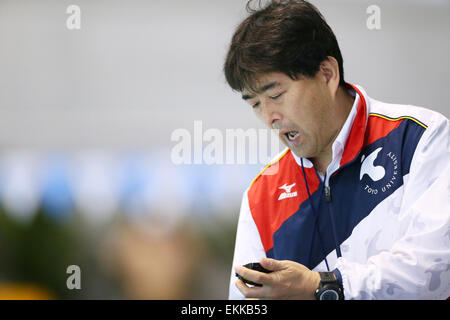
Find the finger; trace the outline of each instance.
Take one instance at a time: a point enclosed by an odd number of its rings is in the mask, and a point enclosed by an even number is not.
[[[261,258],[260,261],[261,266],[268,270],[275,271],[277,271],[282,270],[286,268],[286,266],[283,261],[281,261],[269,258]]]
[[[267,284],[271,281],[269,274],[264,273],[257,271],[241,266],[235,266],[235,271],[244,278],[258,284]]]
[[[252,298],[262,298],[266,297],[267,293],[263,288],[265,287],[251,287],[245,284],[242,280],[238,279],[235,283],[238,289],[247,299]]]

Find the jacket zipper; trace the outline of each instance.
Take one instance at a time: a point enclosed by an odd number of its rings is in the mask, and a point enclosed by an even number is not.
[[[337,256],[337,257],[341,257],[342,256],[340,248],[337,241],[337,236],[332,207],[331,203],[332,201],[331,189],[329,186],[325,186],[324,191],[325,195],[325,199],[328,205],[328,211],[330,218],[332,226],[333,237],[334,239]]]

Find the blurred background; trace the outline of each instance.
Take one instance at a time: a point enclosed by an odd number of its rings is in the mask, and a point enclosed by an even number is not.
[[[234,239],[242,193],[262,168],[263,164],[173,164],[171,153],[176,143],[170,137],[179,128],[194,134],[194,121],[202,121],[203,129],[214,128],[218,130],[264,128],[237,94],[228,89],[222,71],[222,65],[233,30],[246,15],[244,0],[139,1],[93,0],[0,0],[0,299],[226,299],[234,245]],[[348,82],[362,85],[371,96],[381,101],[424,106],[450,116],[449,62],[450,0],[412,0],[366,1],[360,0],[310,1],[319,8],[335,32],[343,54],[345,77]],[[81,271],[81,289],[68,290],[66,283],[69,265],[78,265]],[[380,30],[369,30],[366,24],[369,14],[365,10],[371,5],[380,6],[381,20]],[[71,4],[80,7],[80,29],[69,29],[66,24],[72,13],[65,12]],[[269,150],[274,155],[280,150]]]

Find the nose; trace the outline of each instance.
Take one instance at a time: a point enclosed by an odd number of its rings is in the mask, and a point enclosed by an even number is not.
[[[277,106],[269,100],[270,101],[264,101],[261,106],[263,119],[267,126],[273,129],[276,129],[276,123],[281,120],[282,120],[282,114]]]

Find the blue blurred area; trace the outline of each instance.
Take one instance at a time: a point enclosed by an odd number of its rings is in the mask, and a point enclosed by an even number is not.
[[[164,159],[164,152],[126,153],[127,154],[102,153],[74,155],[66,154],[35,155],[33,154],[21,155],[19,162],[16,155],[2,157],[10,160],[0,162],[0,204],[8,208],[12,214],[27,215],[38,206],[42,206],[45,213],[55,220],[62,222],[68,221],[75,210],[88,211],[90,207],[93,211],[88,213],[94,220],[97,208],[104,204],[109,204],[104,208],[112,214],[117,213],[132,220],[146,218],[156,212],[175,211],[181,216],[187,216],[193,219],[205,219],[239,208],[242,193],[262,167],[255,165],[175,165]],[[21,202],[28,201],[26,206]],[[17,211],[31,211],[26,213]]]
[[[68,159],[64,159],[63,157],[56,157],[54,158],[50,158],[42,169],[44,173],[42,188],[40,192],[41,194],[41,201],[44,211],[51,217],[60,221],[66,221],[69,219],[75,208],[75,203],[73,195],[73,189],[71,184]]]
[[[131,215],[138,215],[149,210],[150,205],[155,202],[155,200],[158,195],[157,174],[157,169],[151,158],[147,162],[138,155],[129,155],[124,158],[119,169],[119,188],[120,192],[119,199],[118,208],[120,212],[124,212]]]

